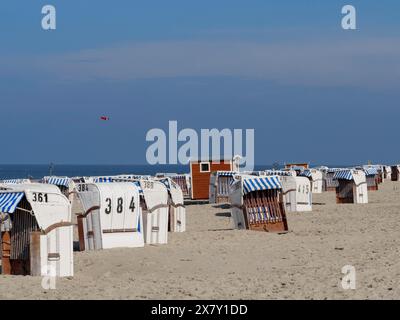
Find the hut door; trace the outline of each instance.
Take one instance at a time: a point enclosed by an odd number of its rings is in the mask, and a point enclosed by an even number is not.
[[[1,233],[1,251],[2,265],[1,263],[2,270],[2,274],[6,274],[9,275],[11,274],[10,253],[11,255],[11,239],[9,230]]]

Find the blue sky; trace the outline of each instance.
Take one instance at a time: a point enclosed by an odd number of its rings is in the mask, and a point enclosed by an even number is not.
[[[354,164],[368,161],[391,163],[400,161],[397,149],[400,93],[400,3],[396,1],[315,1],[308,0],[258,1],[81,1],[28,1],[2,1],[0,8],[0,99],[2,138],[1,163],[144,164],[148,144],[145,140],[146,132],[153,128],[168,128],[168,120],[177,120],[179,129],[228,128],[255,128],[255,156],[257,164],[290,161],[307,161],[313,163]],[[41,30],[41,7],[50,3],[57,8],[57,31]],[[350,3],[357,8],[357,31],[341,30],[341,7]],[[103,113],[112,119],[105,123],[98,120]]]

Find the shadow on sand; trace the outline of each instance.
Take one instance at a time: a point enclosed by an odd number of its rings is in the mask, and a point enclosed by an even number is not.
[[[222,209],[230,209],[231,207],[231,205],[229,204],[220,204],[212,206],[215,208]]]
[[[229,212],[219,212],[215,214],[215,216],[220,217],[231,217],[231,213]]]

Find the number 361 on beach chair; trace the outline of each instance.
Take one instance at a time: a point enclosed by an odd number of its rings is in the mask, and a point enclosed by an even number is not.
[[[242,175],[238,175],[234,177],[236,181],[232,184],[230,192],[230,197],[232,209],[231,213],[234,223],[234,227],[238,229],[247,229],[261,231],[283,233],[288,231],[288,227],[282,193],[282,187],[278,176],[265,176],[259,177]]]
[[[2,274],[42,276],[46,275],[64,277],[73,275],[73,226],[71,222],[71,206],[67,198],[59,192],[45,186],[26,185],[26,186],[0,192],[0,214]]]

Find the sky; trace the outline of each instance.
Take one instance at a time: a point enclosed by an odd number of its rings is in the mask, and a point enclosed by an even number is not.
[[[396,163],[400,161],[398,145],[400,112],[400,2],[393,0],[326,1],[308,0],[189,1],[185,0],[113,1],[57,0],[37,1],[10,0],[0,3],[0,122],[2,147],[0,153],[0,164],[146,164],[146,149],[152,144],[146,141],[146,133],[153,128],[168,129],[168,121],[178,121],[178,129],[255,129],[255,164],[297,161],[324,164]],[[357,10],[357,30],[342,30],[342,6],[352,4]],[[48,3],[56,7],[57,30],[42,30],[42,7]],[[99,121],[101,115],[110,116],[110,121]]]

